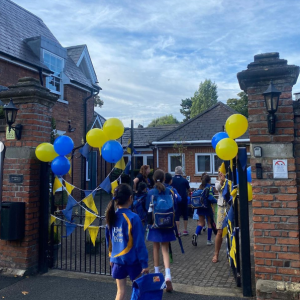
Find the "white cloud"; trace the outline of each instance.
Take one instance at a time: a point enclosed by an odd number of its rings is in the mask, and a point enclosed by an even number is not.
[[[299,16],[300,2],[296,0],[286,2],[278,0],[271,1],[265,0],[234,0],[230,1],[220,0],[150,0],[136,1],[128,0],[116,1],[94,0],[46,0],[42,1],[36,0],[16,0],[15,2],[40,17],[50,29],[63,46],[87,44],[102,89],[101,96],[105,102],[104,107],[97,110],[105,117],[120,117],[128,127],[132,117],[136,123],[147,125],[152,119],[171,113],[181,120],[183,118],[179,112],[181,100],[193,95],[200,82],[208,78],[218,85],[219,100],[224,101],[240,92],[236,76],[237,72],[246,69],[255,54],[266,52],[280,52],[281,58],[288,59],[290,64],[300,65],[299,45],[300,31],[297,20]],[[300,84],[296,84],[295,91],[300,89]]]

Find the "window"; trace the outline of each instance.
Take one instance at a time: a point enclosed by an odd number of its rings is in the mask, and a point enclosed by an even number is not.
[[[150,155],[142,154],[140,155],[135,155],[133,159],[134,159],[134,169],[138,170],[140,169],[142,165],[149,165],[152,170],[154,166],[153,159],[153,155]],[[124,159],[126,164],[130,159],[130,155],[124,155]]]
[[[143,156],[134,156],[134,168],[139,170],[143,164]]]
[[[152,168],[153,170],[154,166],[153,156],[147,156],[147,165],[151,166],[150,167],[151,170]]]
[[[196,173],[201,173],[201,174],[205,172],[208,173],[212,173],[211,162],[211,155],[209,154],[197,154],[196,157]]]
[[[61,95],[62,93],[62,72],[64,65],[64,60],[61,58],[49,52],[44,50],[43,59],[44,57],[44,63],[50,70],[54,72],[53,76],[48,76],[46,79],[46,87],[50,89],[53,92]]]
[[[222,163],[223,161],[219,159],[217,155],[212,153],[196,153],[195,156],[195,172],[200,175],[205,172],[211,174],[218,174],[218,169]]]
[[[175,173],[175,168],[178,166],[182,166],[184,172],[185,166],[185,159],[184,154],[176,153],[172,154],[168,154],[168,172],[171,173]]]

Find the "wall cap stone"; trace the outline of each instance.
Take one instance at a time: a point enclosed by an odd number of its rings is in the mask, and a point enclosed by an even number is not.
[[[0,93],[0,98],[3,103],[7,104],[12,97],[14,104],[38,103],[46,106],[52,108],[56,102],[59,96],[50,92],[50,90],[40,85],[40,83],[37,79],[29,77],[26,77],[19,79],[16,85],[9,86],[9,89]]]
[[[285,294],[293,294],[298,293],[300,296],[300,283],[283,282],[259,279],[256,284],[256,290],[260,293],[272,294],[274,292],[285,292]],[[288,297],[287,297],[287,299],[293,299]]]

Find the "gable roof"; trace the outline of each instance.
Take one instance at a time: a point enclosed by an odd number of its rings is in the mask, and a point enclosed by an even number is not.
[[[102,129],[104,124],[106,120],[104,117],[95,111],[94,112],[94,116],[91,123],[88,126],[88,130],[95,128],[99,128]]]
[[[136,148],[149,147],[152,141],[159,139],[159,137],[165,135],[169,132],[178,127],[178,124],[174,124],[172,125],[167,125],[155,127],[138,128],[134,128],[134,147]],[[131,137],[131,130],[126,130],[123,135],[122,140],[122,146],[125,147],[128,145],[128,141]]]
[[[80,45],[76,46],[66,47],[68,55],[69,56],[70,56],[72,60],[73,60],[75,64],[77,64],[80,57],[81,57],[82,53],[86,46],[87,45]]]
[[[42,69],[47,72],[52,73],[47,66],[43,64],[40,58],[40,46],[42,42],[45,46],[51,44],[52,48],[60,49],[67,53],[67,49],[63,48],[59,42],[40,18],[9,0],[0,0],[0,54],[3,54],[11,58]],[[100,87],[87,78],[84,74],[71,58],[64,56],[65,60],[64,73],[72,81],[85,87],[99,89]]]
[[[178,141],[176,142],[210,140],[218,132],[224,131],[223,127],[228,117],[234,114],[239,113],[228,106],[221,102],[218,103],[188,121],[183,123],[175,129],[167,133],[155,141],[162,142]],[[239,139],[248,139],[249,135],[248,131]]]

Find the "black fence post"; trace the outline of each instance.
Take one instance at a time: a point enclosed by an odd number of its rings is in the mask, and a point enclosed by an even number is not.
[[[49,179],[50,174],[49,171],[49,163],[41,162],[40,169],[40,206],[39,229],[39,272],[44,273],[48,272],[48,262],[47,258],[48,250],[48,246],[49,224]]]
[[[243,296],[248,297],[252,297],[251,274],[250,246],[249,218],[248,201],[247,178],[247,167],[245,166],[243,167],[240,160],[238,160],[239,187],[239,191],[240,219],[241,245],[242,274],[242,280]],[[239,147],[238,157],[247,156],[247,151],[245,147]]]

